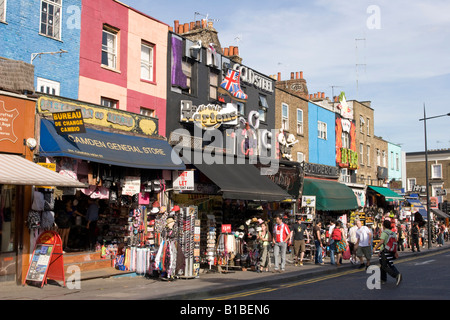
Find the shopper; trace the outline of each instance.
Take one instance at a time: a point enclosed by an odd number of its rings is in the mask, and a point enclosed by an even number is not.
[[[268,226],[266,222],[261,223],[261,230],[258,234],[257,238],[260,242],[262,248],[261,259],[261,267],[265,272],[269,272],[270,258],[270,253],[269,246],[272,240],[272,236],[268,229]]]
[[[285,270],[286,258],[286,254],[287,244],[290,238],[291,234],[288,226],[282,222],[282,216],[276,216],[275,220],[275,224],[273,234],[273,240],[275,261],[274,272],[284,272]]]
[[[349,233],[348,242],[351,254],[350,262],[353,264],[357,263],[356,262],[356,248],[355,246],[357,241],[356,236],[356,231],[358,228],[359,227],[355,224],[349,229]]]
[[[293,239],[294,249],[294,266],[300,265],[301,267],[303,264],[303,260],[306,249],[305,235],[306,233],[307,240],[306,240],[309,244],[309,234],[304,223],[303,224],[299,215],[296,222],[292,227],[292,232],[291,239]]]
[[[324,265],[322,253],[323,253],[323,244],[321,238],[321,226],[322,226],[321,222],[317,222],[315,226],[313,228],[313,236],[315,244],[316,249],[315,258],[315,264],[317,264]]]
[[[95,235],[99,213],[99,209],[98,200],[96,199],[89,199],[88,204],[87,212],[86,214],[87,224],[87,228],[89,232],[89,249],[91,250],[95,249]]]
[[[383,223],[383,227],[384,229],[380,236],[380,240],[374,248],[374,250],[380,249],[379,257],[379,261],[381,266],[381,275],[380,277],[381,283],[385,283],[387,280],[387,274],[396,279],[396,285],[399,285],[402,280],[402,276],[392,261],[398,258],[397,245],[397,236],[391,229],[391,222],[386,219]]]
[[[328,242],[330,258],[330,263],[331,265],[335,265],[335,258],[336,246],[335,241],[332,237],[332,234],[335,227],[335,223],[332,219],[328,228]]]
[[[357,227],[356,235],[357,241],[355,245],[356,249],[356,254],[360,261],[360,265],[359,268],[368,268],[370,264],[370,260],[372,255],[372,247],[373,235],[371,231],[367,226],[363,226],[361,220],[356,221]],[[366,258],[366,262],[364,265],[364,256]]]
[[[418,252],[420,252],[419,239],[420,232],[418,223],[416,222],[415,221],[411,229],[411,248],[412,252],[415,252],[415,247],[416,247]]]
[[[404,251],[405,232],[403,229],[403,227],[400,223],[398,226],[398,249],[402,251]]]
[[[439,226],[438,240],[437,243],[439,244],[436,246],[440,247],[444,245],[444,236],[445,228],[444,223],[441,222]]]
[[[336,257],[336,265],[339,266],[342,264],[342,255],[345,251],[347,247],[347,243],[346,236],[343,229],[343,225],[341,221],[338,221],[336,224],[332,234],[332,239],[333,239],[335,243]]]

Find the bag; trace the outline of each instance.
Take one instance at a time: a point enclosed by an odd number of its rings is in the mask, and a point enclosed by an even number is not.
[[[29,229],[36,229],[40,227],[41,221],[41,217],[40,212],[32,210],[30,210],[28,214],[27,220],[27,224]]]
[[[395,233],[391,231],[390,232],[384,231],[382,231],[388,235],[388,238],[384,246],[384,249],[385,251],[395,253],[397,250],[397,238]]]
[[[332,236],[330,237],[334,240],[339,241],[341,240],[341,233],[340,229],[334,228],[332,232]]]
[[[349,260],[351,256],[351,254],[349,246],[347,246],[347,247],[343,254],[343,259],[345,260]]]

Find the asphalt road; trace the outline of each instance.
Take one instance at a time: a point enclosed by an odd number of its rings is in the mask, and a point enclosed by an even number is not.
[[[394,279],[388,276],[388,281],[384,284],[379,284],[376,280],[378,265],[373,259],[373,270],[355,269],[345,270],[341,273],[322,276],[292,283],[276,285],[249,290],[245,290],[220,296],[211,297],[207,300],[247,300],[258,301],[271,300],[275,301],[298,300],[387,300],[450,300],[450,250],[436,252],[397,261],[395,264],[403,276],[403,281],[397,287]]]

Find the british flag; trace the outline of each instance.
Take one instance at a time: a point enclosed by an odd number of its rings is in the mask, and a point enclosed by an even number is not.
[[[219,88],[219,91],[229,94],[231,97],[237,100],[247,100],[247,96],[242,90],[240,87],[240,72],[235,70],[228,70],[226,77],[224,79],[221,84]]]

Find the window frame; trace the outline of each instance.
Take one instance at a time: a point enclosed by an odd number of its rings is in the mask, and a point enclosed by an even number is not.
[[[360,164],[363,165],[364,165],[364,144],[362,143],[360,143],[359,150],[360,158],[359,156],[360,160]]]
[[[303,117],[303,110],[299,108],[297,108],[297,114],[296,112],[297,121],[296,132],[297,130],[297,135],[302,135],[304,134]],[[301,114],[301,119],[299,119],[299,111]]]
[[[215,69],[211,68],[209,68],[209,98],[215,100],[219,99],[218,98],[218,94],[219,82],[220,75],[219,72],[215,71]],[[212,81],[215,75],[216,81],[215,85]],[[215,90],[215,95],[214,93]]]
[[[118,51],[119,45],[118,47],[119,36],[120,30],[114,28],[106,24],[103,25],[102,34],[102,46],[101,53],[102,51],[101,60],[101,66],[108,69],[116,71],[120,70],[119,69],[119,49]],[[107,50],[104,50],[105,44],[103,44],[103,40],[105,32],[106,33],[114,36],[114,51],[115,52],[111,53]],[[106,52],[107,56],[107,61],[109,61],[109,54],[112,54],[114,58],[114,66],[111,66],[103,63],[103,53]],[[106,47],[108,49],[107,44]]]
[[[443,175],[442,170],[442,164],[438,163],[436,164],[431,164],[431,179],[442,179]],[[435,176],[435,173],[434,168],[437,168],[438,167],[440,168],[439,172],[440,170],[440,176]]]
[[[140,69],[140,79],[144,81],[152,82],[152,83],[156,82],[155,75],[156,77],[155,68],[155,45],[143,40],[141,42],[141,48]],[[144,61],[142,55],[142,51],[143,47],[148,48],[150,52],[149,53],[149,61]],[[143,63],[149,70],[150,79],[143,76],[143,72],[142,69],[143,67]]]
[[[413,191],[414,187],[417,183],[417,179],[415,178],[407,178],[407,185],[408,191]],[[409,182],[414,181],[414,183],[412,186],[411,183]]]
[[[327,123],[322,121],[318,120],[318,138],[320,139],[327,140]]]
[[[281,128],[285,131],[289,131],[289,105],[283,102],[282,104],[281,113]],[[284,111],[286,106],[286,115],[284,115]]]
[[[51,38],[56,40],[61,41],[62,37],[62,20],[63,20],[62,16],[63,10],[62,11],[63,5],[63,0],[41,0],[40,3],[39,29],[39,34],[43,36]],[[56,35],[55,37],[55,32],[54,32],[56,24],[53,21],[52,30],[52,35],[48,34],[48,11],[46,14],[45,31],[45,32],[46,33],[42,32],[43,23],[42,19],[43,11],[43,6],[44,2],[47,6],[51,6],[56,7],[52,10],[55,10],[55,8],[59,9],[59,19],[57,27],[59,32],[57,37]],[[55,16],[54,14],[53,17]]]
[[[119,109],[119,100],[114,99],[102,96],[101,98],[100,105],[108,108],[115,109]],[[114,106],[110,106],[103,103],[105,102],[109,102],[114,103]]]
[[[40,77],[37,77],[36,84],[36,91],[42,93],[50,94],[52,95],[59,96],[61,91],[61,83],[57,81],[52,80]],[[54,90],[55,92],[56,93],[45,92],[47,91],[42,91],[41,92],[40,87],[45,86],[47,86],[46,87]]]

